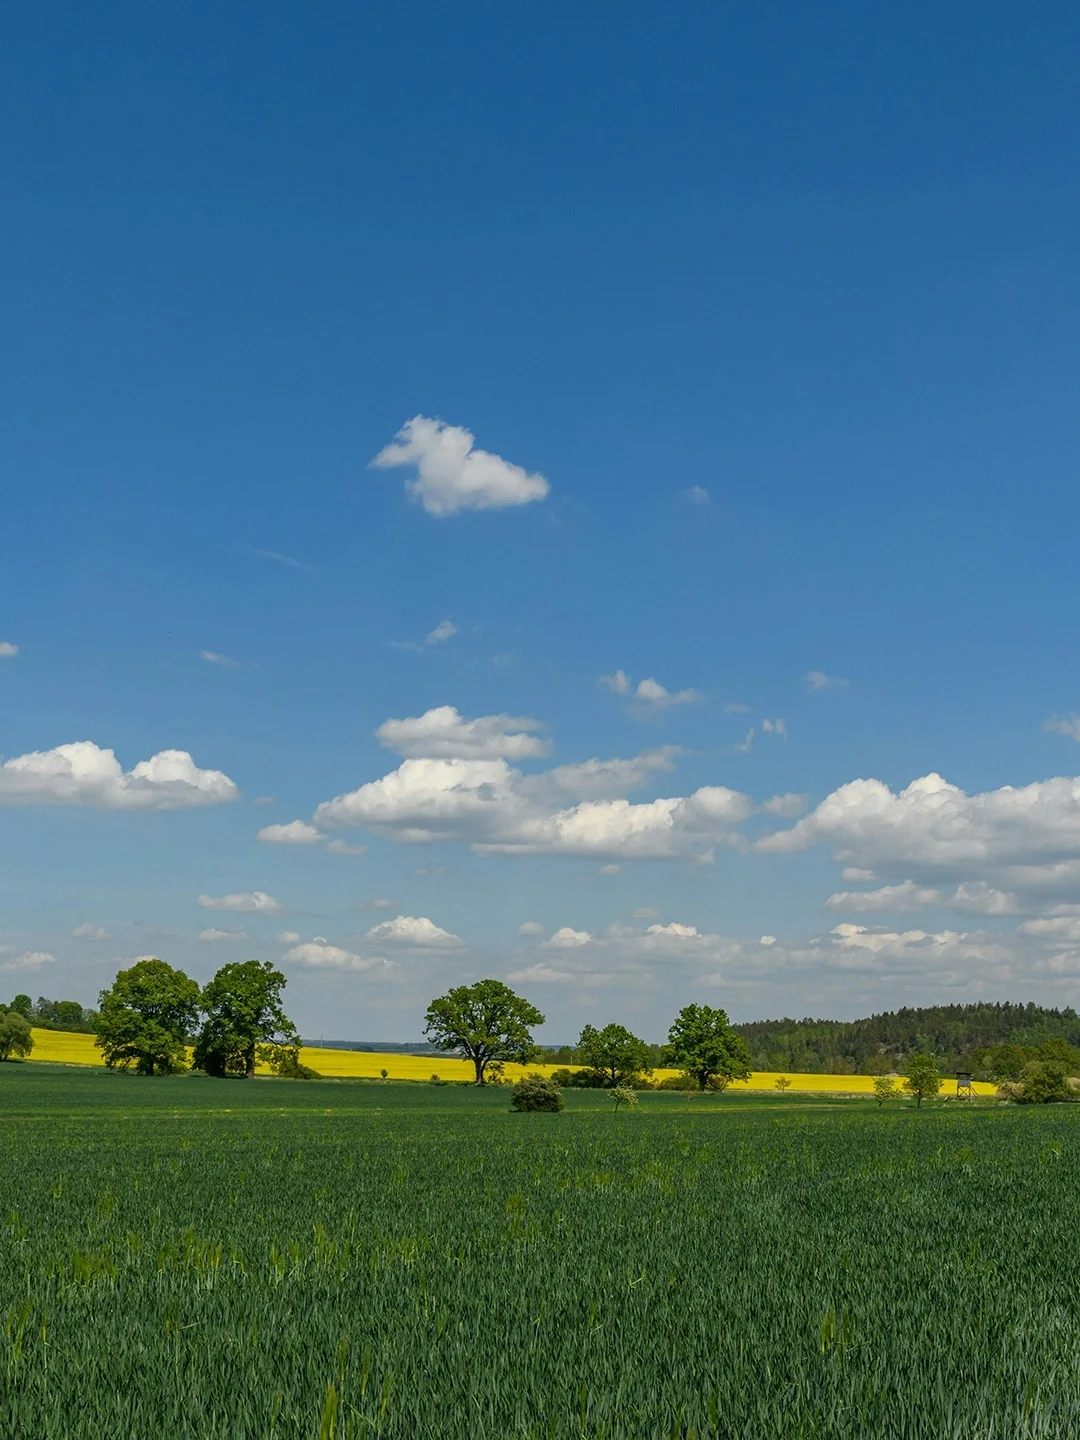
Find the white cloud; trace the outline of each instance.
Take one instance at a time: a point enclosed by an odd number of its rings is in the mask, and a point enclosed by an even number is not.
[[[657,937],[682,938],[698,937],[700,932],[693,926],[689,926],[676,922],[671,922],[665,925],[655,924],[648,926],[646,934]]]
[[[760,808],[762,812],[785,818],[793,818],[803,813],[806,809],[808,797],[804,794],[788,793],[774,796],[764,802]]]
[[[541,962],[509,973],[506,977],[507,982],[511,984],[547,983],[562,984],[572,983],[580,978],[570,972],[558,970]]]
[[[589,944],[593,937],[588,931],[579,931],[570,927],[564,926],[555,931],[542,948],[559,949],[573,949]]]
[[[598,678],[598,683],[605,685],[612,693],[621,696],[627,695],[632,687],[632,682],[625,672],[620,669],[609,675],[603,675]]]
[[[306,822],[298,819],[288,823],[269,825],[259,830],[256,837],[261,843],[290,845],[308,845],[317,843],[325,838],[317,829]]]
[[[617,864],[610,863],[600,866],[598,873],[603,876],[614,876],[621,873],[621,867]]]
[[[755,729],[752,725],[747,731],[742,742],[737,742],[729,746],[728,750],[732,753],[748,754],[752,752],[753,743],[755,735]]]
[[[298,932],[292,931],[282,931],[277,938],[279,943],[291,945],[301,941],[301,936]]]
[[[328,853],[350,856],[366,855],[368,847],[361,844],[351,844],[341,839],[333,839],[324,847]]]
[[[4,641],[0,643],[0,658],[11,658],[16,657],[20,653],[19,646],[9,641]]]
[[[212,897],[208,895],[199,895],[198,902],[204,909],[249,913],[276,914],[283,913],[285,907],[275,898],[263,891],[230,894],[220,897]]]
[[[313,567],[306,563],[288,555],[241,543],[238,547],[251,555],[279,564],[287,568],[303,570],[309,570]]]
[[[1018,927],[1020,933],[1042,939],[1054,945],[1080,945],[1080,913],[1039,918],[1027,921]]]
[[[830,675],[820,670],[811,670],[802,678],[812,692],[820,692],[828,689],[845,687],[849,684],[848,680],[838,676]]]
[[[518,929],[518,934],[522,936],[532,936],[542,934],[544,930],[544,926],[538,922],[532,921],[528,921],[521,924]]]
[[[463,718],[455,707],[446,705],[430,709],[419,717],[386,720],[375,732],[382,745],[407,758],[455,758],[475,760],[535,758],[549,755],[552,742],[529,732],[543,728],[539,722],[529,718],[501,714],[484,716],[471,720]]]
[[[933,773],[916,780],[897,794],[879,780],[855,780],[838,788],[793,827],[762,838],[756,848],[775,853],[802,851],[820,843],[832,845],[834,858],[845,865],[927,885],[948,881],[977,882],[1005,892],[1074,889],[1080,884],[1080,779],[1058,778],[970,795]]]
[[[841,872],[841,880],[850,883],[867,883],[876,881],[878,877],[873,870],[855,867],[845,867]]]
[[[197,939],[203,943],[215,943],[223,941],[244,941],[248,939],[247,931],[244,927],[240,927],[228,930],[210,927],[199,932]]]
[[[514,507],[545,499],[551,489],[545,477],[475,447],[475,437],[468,429],[418,415],[406,422],[392,443],[388,445],[370,462],[375,469],[414,465],[417,478],[406,483],[408,492],[418,499],[427,513],[441,517],[462,511]]]
[[[1073,714],[1069,716],[1055,716],[1045,722],[1043,727],[1044,731],[1061,734],[1080,741],[1080,715]]]
[[[224,654],[207,650],[200,651],[200,658],[207,662],[222,668],[240,668],[240,662]]]
[[[429,918],[399,915],[392,920],[382,922],[368,931],[365,938],[376,943],[390,943],[416,949],[448,950],[462,947],[464,943],[459,937],[435,925]]]
[[[684,491],[685,498],[692,504],[700,506],[708,505],[710,500],[709,492],[705,487],[695,484]]]
[[[444,619],[431,631],[425,636],[425,643],[430,646],[439,644],[448,640],[458,633],[458,628],[450,619]]]
[[[763,719],[761,723],[762,732],[766,734],[774,734],[782,738],[788,738],[786,723],[783,719]]]
[[[86,922],[76,926],[71,933],[73,938],[83,941],[93,942],[106,940],[110,938],[109,934],[104,927]]]
[[[860,913],[916,911],[942,903],[942,893],[937,889],[917,886],[910,878],[900,884],[883,886],[874,891],[833,893],[825,903],[828,908]]]
[[[297,944],[282,957],[284,961],[294,963],[307,968],[318,969],[345,970],[360,972],[387,971],[393,968],[382,958],[366,958],[317,938],[310,942]]]
[[[759,944],[765,947],[769,947],[777,943],[777,937],[770,935],[762,935],[759,939]]]
[[[45,966],[55,962],[55,958],[51,953],[40,951],[27,951],[0,962],[0,971],[9,973],[18,972],[33,972],[41,970]]]
[[[1020,907],[1017,898],[1014,894],[991,886],[981,881],[960,883],[953,895],[945,902],[949,908],[973,915],[996,916],[1019,914]]]
[[[0,765],[0,804],[67,804],[107,810],[152,811],[198,807],[234,801],[240,793],[235,783],[220,771],[198,769],[187,751],[165,750],[136,765],[131,771],[124,772],[111,749],[102,749],[90,741],[82,741],[13,758]]]
[[[702,698],[698,692],[689,688],[674,692],[669,690],[653,678],[649,677],[640,681],[634,692],[634,701],[639,710],[647,712],[659,712],[677,706],[696,702]]]

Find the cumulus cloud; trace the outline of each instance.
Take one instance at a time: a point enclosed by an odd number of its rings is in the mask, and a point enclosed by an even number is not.
[[[542,962],[538,962],[527,967],[509,972],[506,977],[507,982],[511,984],[549,983],[560,984],[572,983],[581,978],[572,972],[558,970]]]
[[[475,447],[475,437],[468,429],[418,415],[406,422],[392,443],[382,449],[371,463],[374,468],[415,467],[416,478],[407,482],[407,489],[430,515],[445,516],[465,510],[483,510],[519,506],[545,499],[551,489],[545,477]]]
[[[99,748],[94,742],[81,741],[13,758],[0,765],[0,805],[39,804],[67,804],[107,810],[153,811],[188,808],[225,803],[237,799],[240,793],[235,783],[220,771],[198,769],[188,751],[163,750],[125,773],[112,750]]]
[[[282,957],[284,961],[312,969],[342,970],[360,972],[387,972],[393,968],[383,957],[367,958],[330,944],[318,936],[314,941],[297,944]]]
[[[620,669],[609,675],[603,675],[598,678],[598,683],[605,685],[612,693],[621,696],[627,695],[632,687],[632,682],[625,672]]]
[[[766,734],[774,734],[782,738],[788,738],[786,723],[783,719],[763,719],[761,723],[762,732]]]
[[[222,653],[202,649],[200,656],[203,660],[218,667],[227,669],[240,668],[240,662]]]
[[[19,646],[9,641],[2,641],[0,644],[0,658],[11,658],[15,657],[20,653]]]
[[[445,619],[425,636],[425,642],[428,646],[443,643],[458,633],[458,628],[450,619]]]
[[[529,718],[501,714],[484,716],[470,720],[461,716],[455,707],[446,705],[431,709],[418,717],[386,720],[375,733],[382,745],[407,758],[520,759],[547,756],[551,750],[551,741],[531,733],[543,728],[539,722]]]
[[[1043,727],[1044,731],[1061,734],[1074,739],[1080,741],[1080,715],[1073,714],[1068,716],[1055,716],[1045,722]]]
[[[674,707],[695,702],[701,699],[700,694],[695,690],[689,688],[677,691],[671,691],[650,676],[639,683],[634,691],[634,705],[638,712],[644,714],[661,712]]]
[[[399,915],[393,919],[382,922],[368,931],[365,938],[378,944],[387,943],[415,949],[448,950],[463,947],[464,943],[459,937],[435,925],[429,918]]]
[[[860,913],[916,911],[942,903],[942,892],[937,889],[917,886],[910,878],[900,884],[883,886],[876,890],[859,892],[838,892],[830,896],[825,903],[828,908]]]
[[[855,869],[907,879],[922,885],[938,885],[951,880],[966,886],[983,885],[1006,892],[1066,889],[1080,884],[1080,779],[1058,778],[970,795],[933,773],[895,793],[881,781],[860,779],[841,786],[792,827],[759,839],[757,849],[775,853],[798,852],[819,844],[831,845],[835,860]],[[980,890],[965,890],[969,904],[979,904]]]
[[[828,674],[820,670],[811,670],[803,678],[811,692],[820,692],[828,689],[845,687],[849,684],[848,680],[838,676]]]
[[[265,892],[232,893],[217,898],[205,894],[198,897],[198,903],[204,908],[214,910],[249,913],[276,914],[284,913],[284,907],[281,902]]]
[[[75,926],[71,933],[73,938],[81,941],[92,942],[103,941],[110,938],[108,931],[104,927],[86,922]]]
[[[566,926],[558,928],[545,943],[543,948],[558,949],[573,949],[589,944],[593,937],[588,931],[575,930],[571,927]]]
[[[198,935],[198,941],[204,943],[215,943],[223,941],[245,941],[248,937],[246,929],[242,927],[227,930],[210,927],[202,930]]]
[[[521,924],[518,928],[518,934],[522,936],[533,936],[543,933],[544,926],[538,922],[532,921],[528,921]]]
[[[793,818],[803,813],[807,806],[807,795],[788,792],[784,794],[774,796],[764,802],[760,808],[762,812],[784,818]]]
[[[259,830],[256,837],[261,843],[291,845],[308,845],[316,843],[325,838],[317,829],[306,822],[298,819],[284,824],[272,824]]]
[[[41,970],[45,966],[55,962],[56,957],[45,951],[25,951],[19,954],[0,960],[0,971],[9,973],[20,972],[33,972]]]

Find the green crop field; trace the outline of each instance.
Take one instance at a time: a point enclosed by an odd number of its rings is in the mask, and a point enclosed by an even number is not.
[[[682,1437],[925,1437],[934,1440],[1003,1440],[1080,1434],[1080,1112],[1072,1107],[924,1106],[779,1098],[642,1096],[640,1110],[615,1114],[602,1093],[572,1092],[562,1115],[510,1114],[506,1090],[340,1082],[150,1080],[13,1063],[1,1066],[0,1436],[43,1440],[261,1440],[367,1436],[485,1440]]]

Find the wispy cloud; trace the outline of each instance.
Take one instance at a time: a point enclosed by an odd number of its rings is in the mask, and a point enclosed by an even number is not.
[[[225,669],[240,668],[240,662],[222,653],[208,650],[202,650],[199,657],[206,662]]]
[[[0,643],[0,658],[11,658],[16,656],[20,653],[19,646],[9,641],[4,641]]]
[[[301,570],[308,570],[312,568],[309,564],[291,556],[257,547],[242,542],[238,544],[238,548],[251,555],[289,568]]]
[[[1075,714],[1068,716],[1055,716],[1044,722],[1043,731],[1060,734],[1080,741],[1080,715]]]
[[[847,687],[850,682],[842,677],[828,674],[820,670],[812,670],[803,677],[804,682],[812,692],[819,692],[830,689]]]
[[[703,506],[710,504],[710,496],[709,492],[705,487],[695,484],[684,491],[684,496],[692,505]]]
[[[446,642],[458,633],[458,628],[451,619],[444,619],[432,630],[425,636],[425,643],[430,646]]]

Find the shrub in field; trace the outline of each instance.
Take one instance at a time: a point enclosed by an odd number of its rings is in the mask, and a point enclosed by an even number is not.
[[[158,958],[147,958],[118,973],[111,989],[101,992],[96,1044],[102,1051],[105,1064],[111,1068],[126,1069],[134,1066],[138,1073],[147,1075],[176,1073],[186,1068],[186,1044],[196,1025],[200,994],[197,982]]]
[[[921,1107],[922,1099],[935,1097],[940,1089],[942,1081],[936,1062],[931,1055],[915,1054],[910,1057],[907,1064],[907,1076],[904,1083],[905,1089],[916,1098],[917,1107]]]
[[[259,1046],[259,1059],[270,1065],[274,1074],[283,1078],[306,1080],[320,1078],[320,1073],[299,1060],[299,1046],[277,1045]]]
[[[299,1038],[292,1023],[282,1010],[281,991],[287,982],[285,976],[268,962],[251,960],[224,965],[202,991],[201,1004],[205,1017],[194,1051],[194,1065],[208,1074],[220,1078],[229,1075],[254,1077],[258,1048],[262,1046],[298,1051]]]
[[[22,1057],[29,1055],[33,1047],[33,1039],[29,1023],[21,1014],[6,1007],[0,1006],[0,1061],[7,1061],[13,1054]]]
[[[666,1077],[658,1082],[656,1087],[658,1090],[683,1092],[689,1090],[696,1090],[698,1086],[696,1079],[686,1071],[678,1075]]]
[[[1024,1068],[1019,1083],[1015,1085],[1014,1097],[1018,1103],[1041,1104],[1071,1102],[1077,1100],[1077,1095],[1070,1084],[1064,1064],[1060,1060],[1030,1061]]]
[[[635,1108],[638,1104],[637,1095],[633,1088],[626,1086],[617,1086],[610,1088],[609,1092],[614,1104],[615,1113],[623,1104],[628,1108]]]
[[[485,1085],[489,1068],[512,1062],[524,1064],[534,1059],[536,1048],[529,1027],[544,1024],[544,1016],[529,1002],[498,980],[485,979],[468,986],[459,986],[431,1002],[426,1013],[425,1033],[437,1049],[445,1051],[459,1050],[474,1064],[476,1085]]]
[[[557,1085],[553,1079],[537,1073],[530,1073],[518,1081],[513,1087],[511,1103],[511,1109],[518,1111],[558,1112],[564,1108],[564,1101]]]
[[[713,1078],[721,1077],[726,1081],[751,1078],[750,1052],[746,1042],[732,1027],[724,1010],[692,1004],[682,1009],[671,1026],[664,1054],[667,1062],[693,1075],[701,1090],[705,1090]]]
[[[775,1088],[784,1093],[791,1085],[791,1081],[786,1076],[780,1075],[775,1082]]]
[[[879,1106],[896,1095],[896,1082],[888,1075],[877,1075],[874,1080],[873,1086],[874,1096]]]

